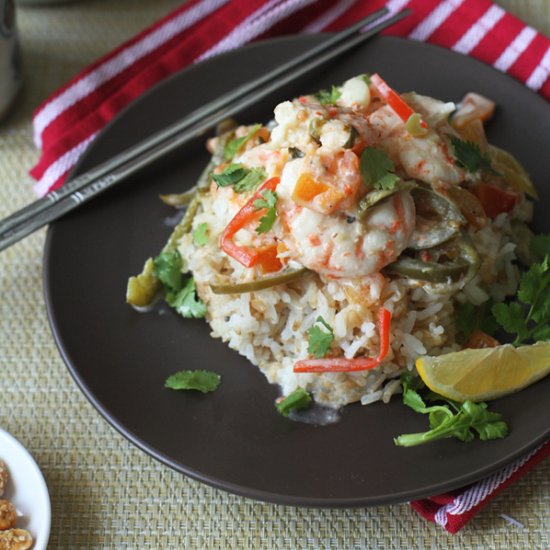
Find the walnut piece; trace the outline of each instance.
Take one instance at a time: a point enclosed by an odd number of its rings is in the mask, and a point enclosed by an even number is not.
[[[0,499],[0,529],[1,531],[9,529],[15,527],[17,519],[17,515],[15,506],[10,502],[8,500]]]
[[[23,529],[11,529],[0,532],[0,550],[27,550],[33,545],[33,539],[29,532]]]

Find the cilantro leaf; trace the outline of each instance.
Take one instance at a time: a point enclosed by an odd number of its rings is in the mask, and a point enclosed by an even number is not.
[[[211,176],[212,178],[219,187],[225,187],[231,185],[233,185],[246,176],[247,170],[244,165],[240,164],[230,164],[223,169],[223,171],[217,174],[213,173]]]
[[[547,257],[540,263],[533,264],[527,272],[522,275],[519,288],[517,295],[519,300],[526,304],[535,305],[539,298],[540,294],[544,292],[550,283],[550,277],[547,276],[548,268],[548,259]]]
[[[234,188],[235,192],[240,193],[253,190],[262,182],[268,177],[264,169],[260,168],[253,168],[248,170],[246,174],[238,181],[234,184]]]
[[[287,417],[291,412],[308,408],[312,404],[312,399],[309,393],[301,387],[299,387],[283,399],[276,403],[276,408],[283,416]]]
[[[202,318],[206,313],[207,309],[205,304],[197,297],[196,292],[195,282],[192,277],[184,278],[182,273],[183,267],[183,261],[179,252],[175,250],[173,251],[164,251],[153,260],[153,267],[155,276],[161,281],[164,287],[166,302],[182,316],[188,318]]]
[[[212,174],[212,178],[219,187],[233,186],[235,192],[240,193],[255,189],[260,183],[266,179],[267,175],[264,169],[260,168],[252,168],[250,169],[241,164],[230,164],[224,168],[224,170],[218,174]]]
[[[314,94],[317,99],[321,105],[334,105],[341,96],[341,92],[338,87],[333,85],[330,91],[323,89],[319,90],[316,94]]]
[[[529,332],[527,328],[526,317],[524,309],[518,302],[512,302],[508,304],[504,303],[497,303],[492,308],[492,312],[499,325],[507,332],[511,334],[517,334],[518,339],[522,340],[528,337]]]
[[[478,320],[476,308],[472,303],[465,303],[463,304],[458,304],[455,317],[455,323],[458,331],[463,335],[466,341],[477,328],[477,320]]]
[[[155,258],[153,260],[154,275],[167,287],[170,289],[177,289],[181,285],[183,261],[179,252],[176,250],[174,251],[164,251]]]
[[[395,167],[393,162],[384,151],[372,147],[368,147],[363,150],[360,160],[360,172],[364,182],[367,186],[379,190],[393,190],[396,184],[401,178],[394,173]]]
[[[534,254],[538,261],[542,261],[546,255],[550,256],[550,234],[540,234],[532,237],[530,244],[530,251]]]
[[[183,318],[201,318],[205,316],[207,310],[206,305],[196,296],[196,287],[194,279],[192,277],[187,279],[184,286],[177,291],[167,292],[166,297],[167,303],[179,313]]]
[[[257,132],[261,128],[262,124],[255,124],[251,126],[247,134],[244,136],[230,140],[227,143],[224,148],[224,159],[227,161],[232,160],[236,154]]]
[[[461,418],[456,421],[456,424],[462,423],[477,432],[481,440],[485,440],[501,438],[505,437],[508,432],[508,427],[506,423],[501,420],[501,414],[489,411],[488,406],[485,402],[476,403],[468,400],[461,404],[461,409],[456,416],[459,417],[463,413]]]
[[[457,329],[463,336],[465,341],[469,339],[473,332],[480,330],[489,335],[493,335],[498,328],[498,324],[492,314],[491,310],[493,303],[490,299],[479,307],[467,302],[462,304],[458,304],[456,311],[455,321]]]
[[[478,145],[472,142],[462,140],[455,137],[451,137],[450,140],[453,147],[453,150],[457,166],[464,168],[467,171],[471,173],[475,173],[479,171],[483,171],[491,174],[500,176],[501,175],[492,168],[491,164],[491,160],[488,154],[483,153]]]
[[[391,173],[387,173],[382,177],[375,183],[375,189],[380,190],[390,191],[394,189],[396,184],[401,178],[395,174]]]
[[[334,338],[333,330],[323,318],[322,316],[318,316],[313,326],[309,328],[307,332],[309,337],[308,348],[308,353],[313,355],[317,358],[321,358],[325,356],[329,350]]]
[[[506,437],[508,430],[507,424],[501,420],[501,415],[487,410],[487,404],[468,401],[461,403],[447,400],[435,394],[430,395],[430,399],[444,402],[445,404],[427,406],[422,398],[415,388],[411,387],[406,378],[402,378],[403,384],[403,402],[417,412],[429,415],[430,430],[418,433],[400,435],[394,439],[396,445],[408,447],[417,445],[444,438],[454,437],[462,441],[471,441],[477,432],[480,439],[485,440]]]
[[[536,328],[533,332],[533,337],[535,341],[550,340],[550,325],[544,325]]]
[[[547,255],[542,262],[533,264],[528,271],[523,274],[521,278],[516,300],[507,304],[503,303],[495,304],[492,309],[493,315],[506,332],[517,335],[512,343],[517,346],[531,339],[549,339],[550,335],[546,327],[550,322],[550,268]]]
[[[193,241],[196,246],[201,247],[208,243],[208,225],[205,223],[200,223],[196,228],[193,233]]]
[[[168,377],[165,382],[165,387],[176,390],[197,390],[203,393],[208,393],[217,389],[221,380],[221,376],[218,374],[210,371],[202,370],[182,370]]]
[[[260,218],[259,225],[256,230],[258,234],[266,233],[271,230],[276,219],[277,211],[276,212],[277,195],[274,191],[266,190],[261,193],[262,198],[254,201],[253,205],[256,210],[266,209],[266,213]]]

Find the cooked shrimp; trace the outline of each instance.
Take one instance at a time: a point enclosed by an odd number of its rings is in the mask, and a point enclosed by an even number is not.
[[[288,257],[325,276],[353,278],[365,276],[379,271],[386,265],[394,261],[407,246],[414,229],[415,212],[413,200],[408,192],[400,192],[370,209],[363,221],[342,213],[327,215],[299,205],[290,200],[285,200],[281,206],[280,214],[282,222],[279,226],[279,236],[288,251]]]
[[[294,202],[323,214],[331,214],[337,212],[347,211],[356,203],[358,196],[364,187],[359,173],[359,159],[352,151],[341,149],[337,152],[325,151],[324,147],[320,147],[313,155],[306,156],[299,165],[299,172],[293,171],[292,181],[285,180],[284,185],[292,187],[291,196]]]
[[[412,138],[406,141],[401,139],[397,156],[402,167],[408,177],[417,179],[433,185],[443,181],[457,185],[464,180],[464,171],[455,164],[451,156],[445,141],[434,132],[430,132],[425,138]]]
[[[287,153],[278,149],[273,148],[272,144],[268,143],[264,143],[246,151],[234,159],[234,162],[242,164],[249,168],[256,167],[261,167],[265,169],[268,177],[280,176],[283,167],[288,157]]]
[[[378,135],[376,146],[382,147],[403,172],[406,177],[413,178],[432,184],[442,181],[454,184],[458,184],[464,180],[465,175],[463,170],[456,165],[449,151],[447,141],[431,127],[425,137],[413,137],[407,131],[403,122],[388,105],[377,110],[368,117],[371,127]],[[426,108],[426,104],[422,103],[422,107]]]

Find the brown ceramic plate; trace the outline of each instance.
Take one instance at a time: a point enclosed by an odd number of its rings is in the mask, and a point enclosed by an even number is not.
[[[201,139],[56,223],[49,231],[45,253],[44,285],[50,322],[61,353],[77,384],[103,416],[134,444],[174,469],[213,486],[256,499],[288,504],[322,506],[354,506],[398,502],[439,493],[477,480],[512,461],[550,436],[550,378],[491,405],[508,421],[512,433],[501,441],[463,443],[449,439],[410,449],[396,447],[392,439],[399,434],[426,430],[426,419],[404,406],[398,396],[389,404],[347,406],[339,423],[322,428],[288,421],[276,412],[273,403],[278,393],[250,363],[219,341],[210,338],[208,325],[202,320],[185,320],[168,311],[140,315],[124,303],[127,276],[139,272],[145,258],[157,254],[169,234],[172,211],[157,199],[159,193],[178,192],[193,184],[208,158]],[[269,119],[276,101],[338,83],[355,74],[378,71],[399,90],[412,90],[454,101],[472,89],[495,99],[500,109],[488,128],[492,142],[512,149],[530,171],[541,192],[536,229],[550,231],[549,217],[542,218],[540,204],[550,203],[547,162],[540,151],[550,151],[549,107],[542,99],[509,78],[473,60],[439,48],[394,38],[379,37],[342,60],[264,101],[239,118],[243,123]],[[118,117],[96,140],[75,173],[85,170],[223,92],[321,40],[319,36],[301,36],[260,43],[213,59],[181,72],[146,95]],[[209,395],[166,390],[163,386],[166,377],[179,369],[208,368],[223,375],[219,390]]]

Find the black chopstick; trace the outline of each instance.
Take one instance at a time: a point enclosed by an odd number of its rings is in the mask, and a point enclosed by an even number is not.
[[[385,28],[400,20],[411,12],[407,10],[388,16],[387,9],[381,9],[341,32],[331,36],[313,48],[276,68],[260,78],[245,84],[194,111],[183,119],[104,162],[87,172],[65,183],[63,187],[34,202],[0,222],[0,250],[5,249],[41,227],[57,219],[103,191],[196,137],[201,135],[223,120],[233,115],[301,76],[357,46]],[[358,32],[367,25],[368,29],[362,33]]]

